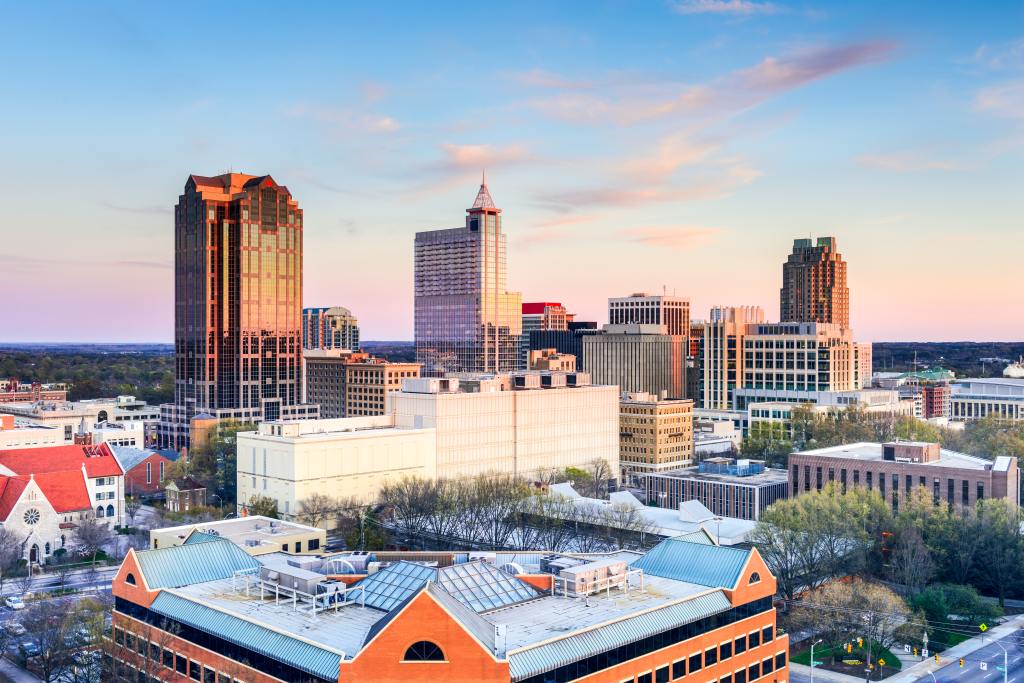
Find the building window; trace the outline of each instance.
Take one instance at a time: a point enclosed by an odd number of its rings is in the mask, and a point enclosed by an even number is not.
[[[760,631],[754,631],[749,634],[749,646],[751,649],[760,645]]]
[[[652,677],[650,671],[645,673],[641,674],[637,677],[637,683],[652,683]]]
[[[685,676],[685,659],[681,659],[673,662],[672,665],[672,676],[673,680],[681,678]]]
[[[704,662],[706,666],[709,666],[717,663],[717,647],[712,647],[705,650],[704,655]]]
[[[152,481],[152,463],[148,462],[146,464],[146,483],[151,485]]]
[[[774,628],[771,626],[767,626],[762,629],[761,637],[763,643],[768,643],[772,641],[774,637]]]
[[[822,488],[822,467],[818,466],[820,467],[816,467],[816,487],[819,492]]]
[[[115,513],[114,508],[111,504],[106,507],[106,516],[109,517],[113,517]]]
[[[724,643],[720,644],[720,659],[724,660],[732,656],[732,640]]]
[[[104,509],[101,505],[96,508],[96,517],[99,518],[103,518],[104,516]]]
[[[734,642],[734,651],[736,655],[738,655],[746,651],[746,636],[741,636],[736,638]]]
[[[310,539],[307,543],[307,547],[309,551],[317,550],[320,546],[319,539]]]
[[[669,679],[669,668],[667,665],[657,669],[655,672],[655,683],[668,683]]]
[[[984,489],[984,482],[977,482],[977,500],[979,501],[983,500],[985,496]]]
[[[761,578],[758,572],[753,572],[750,577],[748,583],[753,584],[760,582]]]
[[[439,646],[432,642],[428,641],[419,641],[411,645],[406,651],[402,661],[445,661],[445,657],[443,652]]]
[[[785,666],[786,662],[786,652],[778,652],[775,657],[775,668],[776,670],[780,669]]]
[[[198,662],[194,661],[190,661],[189,670],[189,677],[197,681],[201,680],[201,666]]]
[[[748,680],[753,681],[760,677],[760,663],[753,663],[748,668]]]
[[[130,585],[137,585],[136,578],[135,580],[134,574],[133,574],[129,572],[126,577],[125,582]]]
[[[697,671],[701,670],[702,666],[700,653],[691,654],[688,660],[688,673],[691,674]]]
[[[962,504],[965,506],[969,504],[969,482],[966,480],[962,480]]]

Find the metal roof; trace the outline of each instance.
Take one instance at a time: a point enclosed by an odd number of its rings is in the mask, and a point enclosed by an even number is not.
[[[663,541],[631,564],[632,567],[641,569],[647,574],[680,581],[721,588],[734,588],[750,554],[749,550],[705,544],[675,537]]]
[[[599,654],[681,625],[730,609],[732,605],[722,591],[715,591],[698,597],[673,604],[586,631],[571,633],[558,640],[516,651],[510,651],[508,656],[512,681],[521,680],[591,656]]]
[[[233,543],[225,539],[214,539],[207,542],[194,542],[190,544],[138,551],[136,557],[149,589],[172,588],[231,577],[238,570],[258,570],[261,565],[257,560]]]
[[[436,577],[436,568],[400,561],[377,572],[354,584],[362,587],[366,605],[385,611],[389,611],[406,600],[413,594],[419,591],[426,582]]]
[[[157,613],[207,633],[224,639],[243,647],[289,665],[310,674],[332,681],[337,680],[339,675],[340,654],[227,613],[200,604],[166,591],[161,591],[150,608]]]

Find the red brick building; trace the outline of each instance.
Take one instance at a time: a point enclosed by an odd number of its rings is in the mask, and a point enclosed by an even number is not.
[[[58,402],[63,402],[67,400],[66,384],[42,384],[35,382],[28,384],[21,383],[16,377],[0,381],[0,403],[49,401]]]
[[[166,485],[168,469],[181,455],[175,450],[157,450],[115,446],[111,449],[125,472],[125,495],[136,497],[162,496]]]
[[[433,563],[394,561],[367,575],[362,573],[376,557],[356,554],[296,558],[278,553],[253,557],[226,539],[197,532],[184,545],[129,553],[113,582],[115,604],[109,680],[209,681],[214,683],[466,681],[549,683],[664,683],[684,678],[732,683],[781,683],[788,679],[788,636],[778,634],[772,598],[777,584],[756,550],[719,547],[703,532],[664,541],[645,554],[626,551],[598,554],[496,554],[469,562],[465,553],[437,553]]]

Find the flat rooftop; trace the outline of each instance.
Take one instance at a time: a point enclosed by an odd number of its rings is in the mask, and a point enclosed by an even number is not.
[[[855,460],[869,462],[884,462],[883,455],[883,444],[863,442],[797,452],[793,455],[804,455],[821,456]],[[939,449],[940,457],[934,461],[915,463],[905,463],[917,466],[936,467],[947,467],[983,471],[992,467],[994,463],[989,460],[946,449]],[[921,442],[900,442],[905,445],[928,445]]]
[[[700,472],[696,466],[692,468],[683,468],[653,473],[649,476],[658,476],[668,478],[683,478],[736,484],[763,485],[788,482],[788,474],[786,470],[769,468],[760,473],[743,476],[706,472]]]
[[[262,516],[249,516],[237,518],[155,529],[150,532],[155,533],[175,535],[183,542],[194,530],[229,540],[240,546],[245,546],[247,540],[255,540],[261,543],[270,543],[280,546],[281,538],[297,534],[326,533],[321,529],[293,522],[277,520]]]

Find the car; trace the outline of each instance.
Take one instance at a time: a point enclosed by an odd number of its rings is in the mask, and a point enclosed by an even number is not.
[[[20,610],[25,609],[25,604],[21,597],[15,596],[8,596],[4,601],[5,606],[13,610]]]
[[[25,658],[31,658],[36,657],[42,654],[42,651],[38,643],[32,640],[27,640],[20,643],[19,648]]]
[[[4,625],[4,629],[10,634],[14,636],[21,636],[25,635],[27,631],[23,625],[18,622],[14,621],[9,621]]]

